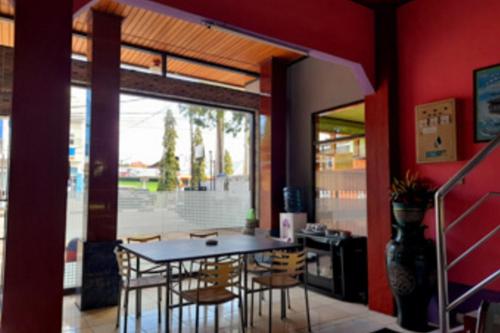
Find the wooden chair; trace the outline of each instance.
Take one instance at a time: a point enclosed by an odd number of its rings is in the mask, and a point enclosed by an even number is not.
[[[161,323],[161,287],[166,284],[166,277],[162,274],[157,274],[145,276],[139,276],[133,277],[133,272],[135,272],[131,264],[131,254],[117,247],[115,251],[116,258],[121,279],[119,285],[119,292],[116,328],[118,328],[120,323],[121,299],[122,292],[125,292],[124,308],[125,312],[124,319],[124,332],[127,332],[128,313],[129,295],[130,291],[135,291],[137,292],[143,289],[152,288],[157,288],[158,294],[158,322]]]
[[[132,254],[130,254],[131,259],[135,259],[137,265],[132,269],[135,273],[136,277],[140,277],[145,275],[160,274],[166,275],[166,269],[165,265],[155,265],[148,262],[143,262],[146,266],[145,268],[141,268],[141,259]],[[131,237],[126,238],[127,243],[144,243],[161,241],[161,235],[152,235],[154,236],[137,237],[139,236]],[[136,290],[136,314],[139,318],[141,314],[141,290]],[[180,265],[172,264],[171,267],[171,277],[174,270],[178,270],[178,274],[188,274],[187,270],[181,263]],[[170,299],[173,300],[173,287],[170,290]]]
[[[155,265],[148,262],[145,262],[138,257],[130,253],[130,259],[135,262],[135,267],[131,268],[134,273],[136,278],[146,275],[159,274],[166,274],[166,267],[163,265]],[[125,238],[127,243],[143,243],[156,242],[161,241],[161,235],[154,235],[150,236],[137,236]],[[140,289],[136,291],[136,316],[139,317],[141,316],[142,301],[142,292]],[[172,293],[171,296],[172,299]]]
[[[491,303],[483,301],[478,312],[478,316],[476,329],[476,333],[496,333],[500,332],[500,303]]]
[[[273,289],[281,289],[282,305],[282,320],[286,315],[286,308],[284,302],[285,294],[285,290],[301,285],[304,285],[308,331],[311,332],[309,305],[307,282],[307,276],[306,253],[305,251],[290,253],[278,251],[273,253],[271,268],[272,274],[260,276],[252,279],[252,290],[257,291],[260,290],[255,288],[255,284],[261,285],[261,289],[269,291],[269,316],[268,331],[271,332],[272,328],[272,293]],[[253,325],[254,292],[251,296],[251,320],[250,324]],[[299,279],[303,277],[303,282]]]
[[[271,273],[271,263],[267,263],[264,261],[259,261],[256,259],[256,255],[252,255],[254,256],[249,256],[249,260],[247,264],[247,270],[249,274],[260,276],[266,275]],[[257,292],[259,292],[259,310],[258,312],[259,316],[262,316],[262,303],[265,299],[264,293],[262,289]],[[288,306],[288,309],[291,309],[291,302],[290,293],[289,289],[286,289],[286,294]],[[266,252],[259,254],[263,257],[272,258],[272,252]],[[252,293],[255,291],[251,290],[250,292]]]
[[[198,233],[194,232],[189,234],[189,238],[192,239],[200,239],[213,238],[217,238],[220,234],[216,231],[212,231],[214,232],[200,232]],[[189,266],[189,277],[188,288],[191,289],[191,282],[195,275],[194,266],[196,263],[199,267],[200,266],[202,262],[206,262],[206,260],[191,260]]]
[[[206,306],[215,305],[215,319],[214,324],[216,333],[219,329],[218,305],[237,299],[239,308],[241,324],[243,332],[245,332],[245,328],[243,320],[241,280],[241,258],[237,259],[229,260],[222,262],[201,262],[199,271],[197,277],[197,285],[196,289],[182,290],[182,284],[179,284],[179,294],[180,298],[179,311],[179,333],[182,329],[182,315],[183,299],[196,305],[195,332],[198,333],[199,329],[199,307],[202,305]],[[236,293],[232,292],[235,288],[239,291]]]
[[[130,253],[131,259],[136,259],[136,266],[134,269],[139,275],[146,274],[166,273],[166,267],[163,265],[152,265],[146,261],[146,269],[140,269],[141,263],[141,259]],[[156,242],[161,241],[161,235],[152,235],[154,236],[136,237],[130,237],[126,238],[127,243],[143,243]]]

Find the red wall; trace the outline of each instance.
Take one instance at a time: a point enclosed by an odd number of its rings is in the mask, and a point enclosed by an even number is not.
[[[219,21],[257,33],[340,57],[362,64],[369,78],[373,78],[374,62],[373,14],[371,10],[356,4],[348,0],[317,0],[313,1],[295,0],[259,0],[245,1],[223,0],[210,1],[202,0],[154,0],[158,2],[197,15]],[[75,0],[74,5],[75,10],[80,8],[90,0]],[[133,0],[134,3],[140,3],[140,0]]]
[[[472,71],[477,68],[500,63],[500,20],[498,16],[500,5],[499,0],[483,0],[479,1],[461,0],[416,0],[400,8],[398,12],[399,89],[400,126],[399,130],[401,167],[401,174],[408,168],[419,170],[420,174],[441,185],[484,145],[473,143],[473,88]],[[415,139],[414,106],[420,104],[451,97],[458,98],[458,143],[461,156],[461,162],[417,165],[415,159]],[[500,191],[500,178],[498,171],[500,164],[500,150],[483,165],[467,178],[463,185],[459,185],[449,197],[446,213],[450,219],[463,212],[466,207],[488,191]],[[492,228],[498,224],[499,209],[500,199],[493,199],[459,227],[450,232],[448,239],[449,258],[453,259]],[[496,235],[484,248],[479,250],[452,270],[449,275],[451,281],[467,284],[476,283],[498,267],[500,259],[500,235]],[[425,222],[430,226],[428,234],[434,236],[434,211],[429,211]],[[500,281],[491,287],[500,291]]]

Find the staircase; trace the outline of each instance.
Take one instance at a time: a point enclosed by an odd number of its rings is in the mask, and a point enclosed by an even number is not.
[[[471,214],[475,211],[488,199],[496,196],[500,196],[500,193],[492,192],[487,193],[472,205],[461,215],[449,224],[445,226],[445,215],[444,204],[446,195],[458,185],[462,183],[465,177],[473,170],[500,145],[500,135],[490,142],[480,151],[461,169],[446,183],[436,192],[435,197],[436,217],[435,215],[436,231],[436,240],[438,271],[438,282],[439,316],[440,333],[450,333],[450,320],[449,316],[450,312],[500,276],[500,267],[467,291],[452,301],[449,300],[448,293],[448,271],[484,244],[500,230],[500,225],[498,225],[451,262],[448,262],[446,251],[446,237],[447,233],[463,221]]]

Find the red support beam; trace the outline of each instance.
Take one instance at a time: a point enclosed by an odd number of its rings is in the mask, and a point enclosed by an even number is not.
[[[91,120],[88,204],[87,231],[87,241],[93,242],[100,241],[115,241],[117,232],[118,171],[119,147],[119,103],[120,87],[121,17],[100,12],[92,11],[92,30],[89,51],[91,63]]]
[[[375,94],[367,97],[365,102],[366,110],[367,174],[367,212],[368,234],[368,297],[370,309],[392,315],[394,314],[394,304],[387,277],[385,258],[385,248],[392,235],[392,214],[389,196],[389,190],[392,177],[397,167],[398,156],[396,155],[397,141],[395,124],[397,123],[396,114],[397,93],[396,89],[397,67],[396,38],[396,9],[392,7],[376,8],[376,66],[377,82]]]
[[[286,108],[286,62],[280,59],[273,58],[263,64],[261,68],[261,77],[260,82],[261,92],[269,95],[261,97],[260,120],[260,139],[260,162],[259,187],[260,227],[266,229],[271,230],[275,235],[279,230],[279,214],[283,207],[283,189],[286,185],[286,129],[287,125]]]
[[[13,87],[11,152],[5,259],[5,274],[1,332],[23,333],[34,332],[61,332],[63,286],[66,202],[67,192],[70,101],[72,9],[72,1],[62,0],[53,0],[49,7],[45,1],[16,0],[15,5],[16,18],[15,27],[14,81]]]
[[[80,310],[87,310],[117,305],[119,277],[117,273],[116,260],[113,252],[116,245],[117,229],[119,146],[119,118],[121,29],[122,17],[97,11],[92,11],[89,24],[92,28],[89,50],[89,57],[91,66],[90,81],[91,88],[90,151],[89,162],[86,237],[83,247],[82,281],[79,304]]]

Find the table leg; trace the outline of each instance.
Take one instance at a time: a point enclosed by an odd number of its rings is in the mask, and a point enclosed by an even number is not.
[[[136,318],[139,318],[141,315],[141,300],[142,294],[141,289],[137,289],[136,292]],[[136,272],[138,279],[140,276],[140,261],[139,257],[136,257],[136,266],[137,274]]]
[[[166,324],[165,332],[168,333],[170,332],[170,263],[166,263],[166,289],[165,298],[166,302],[165,311],[165,326]]]
[[[243,261],[244,269],[244,312],[243,310],[244,316],[244,326],[247,327],[248,325],[248,274],[248,257],[246,253],[243,257],[244,263]]]

